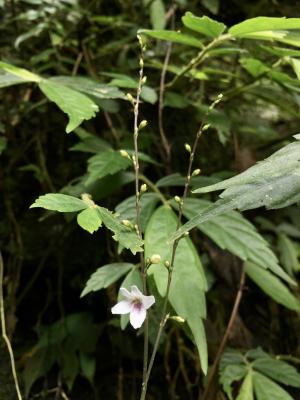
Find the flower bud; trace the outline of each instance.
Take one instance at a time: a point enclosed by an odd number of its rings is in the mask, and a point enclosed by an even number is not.
[[[126,158],[131,159],[127,151],[122,149],[121,148],[120,153],[121,156]]]
[[[178,316],[172,316],[168,318],[171,319],[179,323],[183,324],[185,321],[182,317]]]
[[[140,189],[141,193],[142,193],[146,192],[148,188],[146,184],[144,184],[146,183],[142,184]]]
[[[191,153],[191,146],[190,145],[186,143],[185,146],[186,151],[189,153]]]
[[[192,173],[192,177],[198,176],[201,172],[201,170],[199,169],[195,169]]]
[[[158,254],[153,254],[150,258],[151,265],[152,264],[159,264],[161,261],[161,256]]]
[[[210,124],[205,124],[203,127],[202,131],[204,132],[205,131],[209,129],[210,128]]]
[[[144,76],[141,81],[142,85],[146,83],[147,79],[147,76]]]
[[[181,204],[181,200],[179,196],[175,196],[174,199],[176,202],[176,203]]]
[[[166,261],[165,260],[164,265],[166,268],[170,268],[170,262],[168,261]]]
[[[134,100],[133,96],[129,93],[127,93],[126,96],[129,101],[133,104],[134,104]]]
[[[144,128],[148,125],[148,121],[146,120],[142,120],[139,125],[139,130]]]
[[[140,68],[143,68],[144,66],[144,62],[142,58],[141,58],[139,62]]]
[[[130,228],[132,228],[133,227],[132,223],[128,220],[122,220],[122,224],[127,227]]]

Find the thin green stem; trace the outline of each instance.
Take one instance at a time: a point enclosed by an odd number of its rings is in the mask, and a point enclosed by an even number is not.
[[[16,391],[18,399],[18,400],[22,400],[22,397],[19,385],[18,380],[13,352],[10,341],[8,337],[6,332],[5,315],[4,303],[3,288],[3,276],[4,272],[3,261],[1,251],[0,253],[0,314],[1,322],[2,336],[6,344],[8,351],[10,359],[12,372]]]
[[[191,60],[179,73],[179,74],[175,76],[172,80],[165,85],[165,87],[172,87],[177,81],[180,78],[188,72],[193,68],[201,64],[209,51],[220,44],[224,41],[230,39],[231,36],[227,34],[218,37],[213,40],[198,53],[196,57]]]

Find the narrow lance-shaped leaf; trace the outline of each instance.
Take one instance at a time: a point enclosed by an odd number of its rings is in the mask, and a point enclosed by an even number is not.
[[[110,264],[101,267],[94,273],[93,273],[87,282],[85,287],[81,294],[81,298],[82,297],[91,292],[94,292],[106,288],[115,282],[129,271],[135,266],[129,263],[114,263]]]

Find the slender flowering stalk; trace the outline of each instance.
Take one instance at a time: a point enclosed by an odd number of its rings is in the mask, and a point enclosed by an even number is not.
[[[172,247],[171,260],[166,266],[168,269],[168,275],[167,288],[162,310],[162,315],[153,350],[149,363],[146,376],[146,379],[143,384],[140,400],[145,400],[146,396],[148,383],[158,348],[162,332],[168,319],[167,309],[168,301],[172,279],[172,275],[175,259],[177,247],[181,237],[175,240]],[[188,191],[193,174],[192,169],[195,154],[201,135],[210,127],[206,122],[207,118],[216,105],[221,101],[223,96],[219,95],[216,100],[212,103],[208,109],[198,130],[192,147],[184,145],[190,155],[186,181],[182,198],[175,196],[175,201],[179,204],[179,209],[177,225],[177,229],[179,229],[183,214],[183,207]],[[198,175],[198,170],[194,170],[197,171],[196,175]]]

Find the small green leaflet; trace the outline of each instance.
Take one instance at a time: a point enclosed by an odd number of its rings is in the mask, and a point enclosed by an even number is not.
[[[85,296],[86,294],[107,288],[109,286],[131,270],[135,265],[128,263],[113,263],[111,264],[105,265],[101,267],[95,272],[93,273],[87,282],[85,287],[81,294],[81,297]]]
[[[220,23],[206,16],[200,17],[195,16],[190,12],[186,12],[182,19],[183,24],[188,28],[195,31],[203,34],[209,37],[216,38],[220,36],[224,31],[227,27],[222,23]]]
[[[43,208],[49,210],[61,212],[74,212],[82,210],[87,208],[88,206],[84,201],[75,197],[59,193],[51,193],[44,195],[40,196],[29,208],[34,208],[38,207]]]
[[[300,302],[279,279],[267,270],[265,270],[255,264],[250,262],[246,262],[245,265],[246,272],[249,277],[266,293],[275,301],[294,311],[300,312]]]
[[[91,234],[98,230],[101,227],[102,223],[100,216],[97,210],[97,208],[93,207],[89,207],[82,211],[77,215],[77,222],[83,229],[87,230]]]
[[[89,175],[85,185],[88,185],[105,176],[114,174],[129,167],[132,164],[131,160],[121,155],[120,152],[112,150],[106,150],[108,151],[103,151],[89,158],[88,163],[88,173]]]
[[[217,190],[225,189],[223,193],[220,195],[221,199],[205,210],[193,218],[179,229],[171,239],[174,240],[197,225],[234,209],[242,210],[252,209],[264,206],[268,209],[282,208],[295,203],[300,202],[300,135],[295,135],[296,141],[284,147],[263,161],[256,164],[244,172],[234,177],[212,185],[195,190],[194,193],[205,193]]]
[[[253,382],[254,390],[257,400],[295,400],[289,395],[290,394],[270,379],[258,372],[253,372]]]
[[[47,96],[49,100],[54,102],[59,108],[69,116],[69,122],[66,128],[66,132],[69,133],[75,129],[81,124],[83,120],[87,120],[93,118],[99,110],[98,106],[87,96],[79,92],[61,84],[53,82],[49,80],[42,80],[39,84],[41,91]]]
[[[223,389],[229,398],[231,400],[233,400],[232,393],[232,389],[231,384],[236,381],[238,381],[245,377],[247,373],[247,368],[246,366],[242,364],[241,365],[237,364],[239,365],[228,365],[223,368],[221,373],[220,376],[220,384],[222,384],[223,388]]]
[[[21,80],[22,81],[18,83],[25,82],[39,82],[43,79],[41,77],[28,71],[25,69],[20,68],[13,65],[2,62],[0,62],[0,70],[2,69],[8,73],[13,75]]]
[[[198,48],[203,48],[203,45],[201,41],[197,38],[196,37],[185,34],[179,32],[168,30],[147,30],[145,29],[138,31],[142,34],[158,39],[168,41],[175,43],[179,43],[191,46]]]
[[[185,320],[190,328],[198,349],[202,368],[205,374],[207,370],[207,348],[204,328],[202,320],[206,315],[205,297],[204,293],[207,288],[205,276],[200,259],[192,242],[189,238],[184,238],[179,243],[177,248],[172,279],[169,296],[169,301],[175,312]],[[168,275],[167,269],[163,266],[165,261],[170,261],[172,249],[168,241],[171,234],[175,231],[177,224],[177,218],[175,213],[169,208],[165,206],[160,206],[153,214],[146,228],[145,237],[145,257],[149,258],[154,254],[159,254],[161,257],[161,263],[157,265],[152,265],[148,270],[149,275],[153,277],[159,293],[162,297],[166,294]]]
[[[246,377],[243,382],[238,396],[236,399],[237,400],[254,400],[253,391],[253,376],[251,371],[249,371]]]

